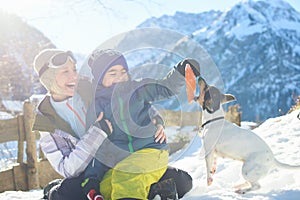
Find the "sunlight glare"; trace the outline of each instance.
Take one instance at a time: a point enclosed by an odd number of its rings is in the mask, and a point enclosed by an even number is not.
[[[39,7],[43,7],[47,5],[48,4],[50,0],[0,0],[0,10],[2,10],[6,12],[15,14],[21,16],[25,14],[29,14],[33,12],[39,8]]]

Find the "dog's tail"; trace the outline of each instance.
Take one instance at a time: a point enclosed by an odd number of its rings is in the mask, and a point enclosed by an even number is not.
[[[300,170],[300,165],[291,165],[283,163],[282,163],[279,161],[275,159],[275,165],[278,167],[286,169],[299,170]]]

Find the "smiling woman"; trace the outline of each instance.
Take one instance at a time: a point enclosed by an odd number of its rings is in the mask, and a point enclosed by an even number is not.
[[[51,50],[46,50],[39,54],[40,56],[35,59],[34,62],[35,67],[38,74],[41,82],[47,89],[51,93],[52,97],[55,101],[63,101],[73,96],[75,92],[75,87],[77,80],[78,76],[76,68],[76,60],[73,55],[70,51],[64,51],[53,49],[49,49]],[[44,57],[49,59],[46,63],[41,57],[44,58]]]

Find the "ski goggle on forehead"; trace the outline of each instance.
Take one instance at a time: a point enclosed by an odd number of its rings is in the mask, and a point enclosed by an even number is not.
[[[64,52],[58,53],[52,56],[49,60],[49,62],[45,63],[41,69],[39,71],[39,77],[41,77],[44,72],[49,68],[59,68],[66,64],[68,60],[69,59],[76,64],[76,60],[72,52],[70,51],[66,51],[68,52]]]

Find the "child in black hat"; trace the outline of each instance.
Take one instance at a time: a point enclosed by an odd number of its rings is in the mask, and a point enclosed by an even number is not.
[[[99,193],[99,187],[98,183],[103,179],[100,189],[102,194],[105,198],[119,199],[124,198],[147,199],[151,184],[159,180],[165,172],[168,164],[168,147],[166,142],[156,142],[154,135],[157,128],[151,121],[159,114],[152,108],[152,102],[159,100],[170,98],[179,93],[185,82],[185,69],[186,65],[190,65],[196,77],[200,75],[200,67],[197,61],[190,59],[185,59],[179,63],[174,68],[167,76],[167,78],[159,80],[149,79],[144,79],[139,81],[131,80],[128,71],[128,66],[125,58],[120,52],[108,49],[109,50],[96,50],[91,56],[88,63],[92,70],[97,86],[95,94],[95,108],[97,116],[102,112],[104,113],[104,118],[110,122],[112,127],[111,132],[108,137],[110,144],[102,146],[97,158],[94,162],[90,164],[85,173],[86,181],[83,185],[87,193],[94,192]],[[103,175],[110,169],[110,180],[111,184],[108,187],[105,180],[109,178]]]

